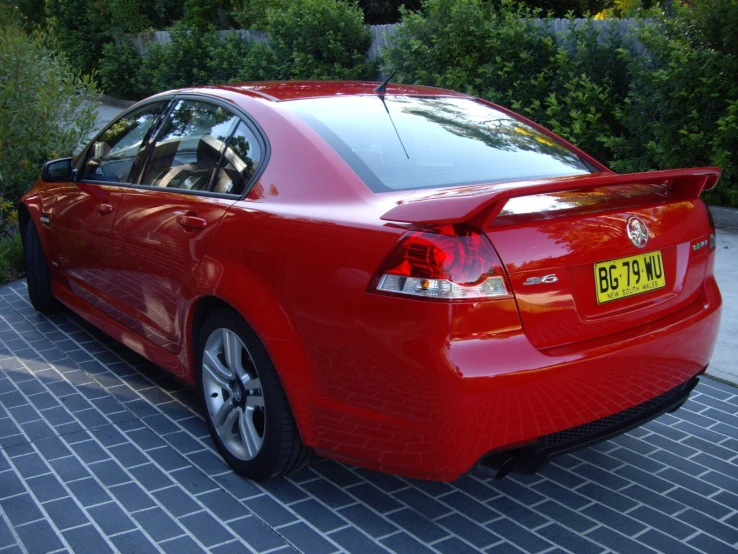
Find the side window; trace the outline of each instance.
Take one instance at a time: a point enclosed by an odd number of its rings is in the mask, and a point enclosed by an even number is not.
[[[158,102],[143,107],[121,118],[109,127],[91,146],[82,169],[82,179],[115,182],[128,182],[133,163],[140,148],[164,106],[166,102]]]
[[[206,190],[210,181],[210,177],[225,146],[226,141],[238,119],[238,118],[223,108],[200,101],[183,100],[177,104],[164,123],[146,165],[141,184],[152,186],[192,190]]]
[[[233,135],[224,156],[223,164],[214,181],[213,192],[241,195],[256,171],[262,158],[261,146],[253,133],[245,123],[240,122]]]

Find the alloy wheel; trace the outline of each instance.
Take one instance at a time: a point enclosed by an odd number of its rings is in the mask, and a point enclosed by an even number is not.
[[[238,459],[246,461],[254,459],[260,453],[264,440],[266,425],[266,416],[261,381],[251,356],[238,334],[227,328],[217,328],[209,335],[203,351],[202,372],[203,391],[210,417],[219,438],[230,453]]]

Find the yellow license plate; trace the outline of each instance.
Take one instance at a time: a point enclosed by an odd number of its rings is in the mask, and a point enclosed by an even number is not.
[[[632,296],[653,290],[665,287],[666,283],[661,252],[657,251],[594,264],[595,284],[598,305],[604,303]]]

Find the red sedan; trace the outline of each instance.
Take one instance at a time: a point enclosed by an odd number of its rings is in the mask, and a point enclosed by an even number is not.
[[[138,103],[101,131],[79,156],[47,163],[42,178],[22,200],[20,214],[26,252],[29,295],[35,308],[46,313],[63,304],[115,338],[202,392],[207,422],[217,448],[236,471],[255,479],[301,469],[313,453],[381,471],[428,479],[452,480],[478,463],[494,468],[500,478],[509,471],[535,472],[548,458],[608,438],[682,405],[709,362],[718,331],[721,297],[714,277],[715,231],[700,192],[715,186],[721,171],[709,168],[618,175],[551,132],[507,110],[468,95],[432,88],[357,82],[274,82],[187,89],[160,94]]]

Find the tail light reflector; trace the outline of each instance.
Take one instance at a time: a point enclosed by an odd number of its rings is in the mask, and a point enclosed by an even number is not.
[[[430,299],[453,300],[479,300],[509,296],[504,270],[491,244],[485,235],[469,229],[445,226],[436,230],[410,232],[405,235],[379,268],[374,281],[376,290],[385,293],[406,295]]]

